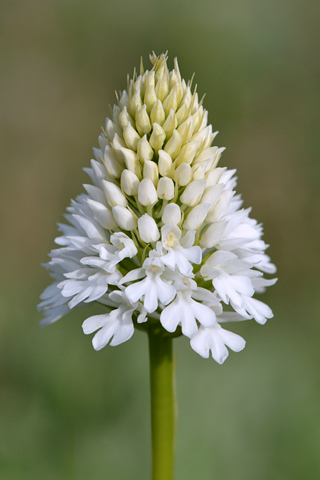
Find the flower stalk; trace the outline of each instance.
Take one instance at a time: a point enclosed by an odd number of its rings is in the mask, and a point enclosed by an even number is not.
[[[150,328],[148,333],[149,341],[150,371],[151,409],[152,449],[152,480],[173,480],[174,464],[175,422],[176,418],[175,405],[175,390],[174,367],[172,337],[163,335],[159,328]]]

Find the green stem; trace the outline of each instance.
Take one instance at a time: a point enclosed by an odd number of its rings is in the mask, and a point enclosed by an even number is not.
[[[149,329],[149,338],[150,370],[151,402],[152,449],[152,480],[173,480],[174,460],[175,420],[175,401],[174,370],[172,340],[170,337],[164,337],[157,329]]]

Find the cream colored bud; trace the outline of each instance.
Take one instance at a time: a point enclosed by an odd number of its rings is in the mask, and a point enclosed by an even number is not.
[[[122,171],[121,176],[121,189],[128,195],[136,195],[138,192],[139,182],[140,184],[139,179],[136,174],[129,170],[126,169]]]
[[[185,121],[189,116],[190,111],[190,107],[185,104],[181,104],[183,105],[180,107],[176,113],[177,126],[178,125],[179,125]]]
[[[189,213],[186,219],[183,224],[183,228],[189,230],[197,230],[203,223],[209,210],[210,204],[206,203],[204,203],[194,207]]]
[[[180,78],[178,76],[176,71],[174,70],[172,70],[169,75],[169,86],[170,90],[178,83],[180,83]]]
[[[165,206],[162,217],[162,222],[165,224],[173,224],[177,225],[180,223],[181,219],[181,212],[180,208],[177,204],[173,203],[171,203]]]
[[[114,151],[118,159],[123,162],[124,161],[122,153],[122,149],[127,147],[126,146],[126,145],[122,137],[121,137],[116,133],[111,144]]]
[[[140,90],[136,90],[130,99],[130,112],[134,115],[141,109],[143,105],[140,93]]]
[[[155,91],[154,85],[151,85],[147,87],[146,88],[144,99],[144,102],[147,108],[147,113],[148,111],[149,115],[152,110],[157,101],[157,97]]]
[[[174,176],[174,180],[177,182],[179,186],[185,186],[191,181],[192,175],[192,170],[190,166],[186,163],[182,163],[175,171]]]
[[[126,90],[124,90],[121,95],[119,102],[121,108],[125,108],[123,107],[129,108],[129,98],[128,94]]]
[[[156,85],[155,90],[157,97],[160,101],[163,101],[165,99],[169,92],[169,85],[168,74],[164,74],[158,81]]]
[[[167,153],[163,150],[159,150],[158,155],[159,153],[158,166],[160,175],[165,176],[170,176],[170,174],[172,170],[172,160],[169,154]]]
[[[108,204],[112,207],[119,205],[124,207],[127,206],[127,200],[126,198],[121,191],[121,189],[116,185],[115,184],[105,180],[102,181],[103,187],[103,189],[105,193]]]
[[[204,191],[206,185],[206,181],[203,179],[198,179],[200,180],[195,180],[190,183],[186,188],[180,198],[181,202],[189,206],[194,206],[199,202]]]
[[[128,123],[126,127],[123,129],[123,133],[124,139],[128,147],[128,148],[132,149],[136,151],[137,149],[137,144],[140,139],[140,137],[136,130],[134,129],[130,123]]]
[[[165,120],[166,115],[162,105],[162,102],[159,100],[157,100],[152,109],[151,112],[150,116],[152,124],[153,123],[157,123],[160,125],[162,125]]]
[[[116,206],[112,208],[112,212],[115,220],[121,229],[128,230],[130,231],[135,229],[137,225],[137,221],[132,212],[127,208],[120,206]]]
[[[187,143],[190,139],[192,136],[194,128],[193,122],[193,118],[192,117],[188,117],[187,120],[180,125],[177,130],[180,134],[182,139],[183,144]]]
[[[107,117],[105,132],[109,140],[112,141],[115,134],[121,135],[122,134],[121,130],[118,125],[108,118]]]
[[[176,119],[174,110],[170,110],[170,112],[166,120],[162,126],[162,127],[166,134],[166,138],[169,139],[172,135],[173,132],[177,125],[177,121]]]
[[[104,163],[107,170],[110,176],[115,178],[119,178],[123,169],[123,167],[116,157],[112,148],[108,145],[106,145],[104,152]]]
[[[165,152],[169,154],[173,160],[179,155],[181,148],[182,143],[182,139],[178,131],[174,130],[172,135],[171,137],[166,144],[164,148]]]
[[[124,107],[121,111],[118,116],[118,121],[119,125],[123,130],[128,124],[129,123],[133,125],[134,123],[134,121],[127,111],[127,107]]]
[[[139,141],[137,145],[137,152],[139,157],[142,162],[142,163],[146,160],[150,160],[154,157],[154,152],[149,143],[145,134]]]
[[[140,182],[138,190],[138,199],[141,204],[145,206],[154,205],[158,200],[157,192],[153,183],[150,179],[146,178],[145,178]]]
[[[146,243],[154,242],[158,240],[160,238],[160,234],[157,225],[155,221],[152,217],[147,214],[143,214],[138,220],[138,227],[140,238]]]
[[[153,131],[152,133],[149,141],[152,148],[156,151],[160,150],[166,138],[166,135],[164,131],[160,125],[154,122],[153,127]]]
[[[159,177],[158,173],[158,169],[157,165],[154,161],[146,160],[145,160],[143,168],[143,177],[145,178],[149,178],[153,183],[156,186],[158,182],[158,177]]]
[[[137,154],[132,150],[127,148],[122,148],[121,151],[127,169],[133,172],[140,178],[141,176],[141,172],[139,159]]]
[[[158,183],[157,192],[159,199],[167,200],[171,200],[174,196],[174,185],[173,180],[167,177],[161,177]]]
[[[146,109],[146,105],[143,105],[137,113],[136,116],[136,126],[138,131],[140,135],[148,134],[151,130],[151,125],[149,117]]]
[[[197,151],[198,145],[196,142],[186,143],[181,149],[179,156],[176,158],[175,165],[178,166],[184,162],[190,165],[192,163]]]
[[[166,114],[167,116],[169,112],[172,108],[175,112],[176,111],[182,96],[181,91],[181,87],[177,83],[172,89],[168,95],[163,102],[163,107]]]
[[[155,72],[154,70],[150,70],[152,71],[148,72],[146,77],[145,84],[146,89],[148,89],[150,87],[155,87]]]

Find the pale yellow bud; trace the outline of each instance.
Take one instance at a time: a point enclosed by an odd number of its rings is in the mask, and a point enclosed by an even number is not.
[[[177,130],[180,134],[182,139],[183,144],[187,143],[190,139],[193,133],[194,127],[193,123],[193,119],[192,117],[188,117],[188,119],[181,124],[178,128]]]
[[[122,93],[120,98],[119,101],[120,108],[122,108],[123,110],[124,107],[129,108],[129,98],[128,94],[126,90],[125,89]]]
[[[124,192],[128,195],[136,195],[138,192],[139,183],[140,183],[139,179],[136,174],[131,171],[127,169],[126,169],[122,171],[121,176],[121,187]]]
[[[136,116],[136,126],[138,131],[140,135],[148,134],[151,130],[151,126],[149,117],[146,109],[146,105],[143,105],[137,113]]]
[[[173,160],[177,157],[180,151],[182,143],[182,139],[181,136],[177,130],[174,130],[172,135],[171,137],[166,144],[164,148],[165,152],[166,152],[171,156]]]
[[[172,160],[169,154],[164,151],[165,150],[161,150],[157,153],[159,154],[158,165],[160,175],[165,176],[170,176],[172,169]]]
[[[116,133],[121,136],[122,134],[121,130],[118,125],[113,122],[109,119],[106,120],[106,125],[105,132],[109,140],[112,141],[114,136]]]
[[[139,135],[129,122],[125,128],[124,128],[123,132],[123,136],[126,143],[129,149],[130,148],[136,151],[138,142],[140,140],[140,136]]]
[[[191,181],[192,175],[192,170],[189,164],[185,163],[182,163],[175,171],[174,175],[174,179],[178,184],[180,186],[185,186]]]
[[[134,121],[127,111],[127,107],[125,106],[118,116],[118,121],[119,125],[123,130],[129,123],[133,125],[134,125]]]
[[[159,79],[156,85],[155,90],[157,97],[160,101],[163,101],[167,96],[169,92],[169,83],[168,74],[166,74]]]
[[[166,134],[166,139],[170,138],[173,132],[177,125],[177,121],[176,119],[174,110],[170,110],[170,112],[166,120],[162,126],[162,127]]]
[[[111,145],[119,161],[124,162],[122,151],[123,148],[126,148],[126,144],[123,139],[122,137],[121,137],[117,134],[115,134],[112,142]]]
[[[125,148],[121,149],[125,164],[128,170],[132,171],[133,172],[140,178],[141,178],[141,170],[138,155],[133,151],[127,148]]]
[[[144,98],[144,102],[147,108],[147,112],[149,113],[151,112],[153,107],[157,101],[157,97],[155,91],[154,85],[147,86]]]
[[[136,90],[135,92],[130,99],[130,112],[134,115],[141,109],[143,105],[140,93],[140,90]]]
[[[160,125],[154,122],[153,127],[153,131],[152,133],[149,141],[152,148],[156,151],[160,150],[165,140],[166,136],[164,131]]]
[[[178,166],[184,162],[189,164],[190,165],[192,163],[196,153],[198,146],[196,142],[191,142],[193,143],[188,142],[190,143],[185,144],[181,149],[179,156],[176,158],[175,165]]]
[[[137,145],[137,152],[139,157],[142,162],[142,163],[146,160],[150,160],[154,157],[154,153],[147,139],[147,135],[144,135],[139,141]]]
[[[158,169],[157,165],[154,161],[146,160],[145,160],[143,168],[143,176],[144,178],[148,178],[152,181],[154,185],[157,185],[158,181]]]
[[[167,177],[161,177],[158,184],[157,191],[157,192],[159,199],[167,200],[171,200],[174,196],[174,185],[173,180]]]
[[[178,110],[176,113],[177,126],[178,125],[179,125],[185,121],[188,118],[189,114],[190,107],[185,104],[183,104]]]
[[[175,112],[176,111],[182,96],[181,89],[179,84],[176,84],[172,89],[168,95],[163,102],[163,107],[166,114],[167,116],[169,112],[172,108]]]
[[[153,123],[157,123],[161,125],[162,125],[165,120],[166,115],[162,105],[162,102],[159,100],[157,100],[153,107],[150,116],[152,124]]]

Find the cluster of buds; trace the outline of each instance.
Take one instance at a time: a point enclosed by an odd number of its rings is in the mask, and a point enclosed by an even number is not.
[[[87,318],[82,325],[85,334],[96,332],[92,344],[97,351],[108,344],[117,345],[129,339],[137,328],[145,330],[156,324],[168,335],[184,335],[190,339],[191,347],[206,359],[210,355],[220,364],[228,357],[228,350],[241,351],[245,345],[243,338],[221,327],[223,323],[253,318],[262,325],[273,314],[268,306],[253,297],[255,292],[261,292],[276,281],[263,278],[263,273],[274,273],[276,269],[265,252],[267,246],[261,239],[263,227],[249,217],[250,209],[242,209],[242,200],[235,192],[235,171],[217,166],[223,149],[211,145],[216,134],[207,123],[207,114],[191,82],[186,83],[181,77],[176,59],[172,71],[168,71],[166,54],[158,57],[153,53],[150,58],[154,68],[145,72],[142,63],[139,76],[135,73],[126,90],[117,94],[117,104],[113,108],[112,119],[107,118],[105,128],[99,139],[100,149],[94,149],[95,158],[86,170],[93,183],[84,186],[86,192],[72,201],[67,214],[68,225],[59,225],[62,235],[55,240],[60,247],[52,251],[47,266],[55,282],[44,291],[39,307],[46,314],[42,324],[52,323],[75,307],[96,301],[105,306],[105,313]]]

